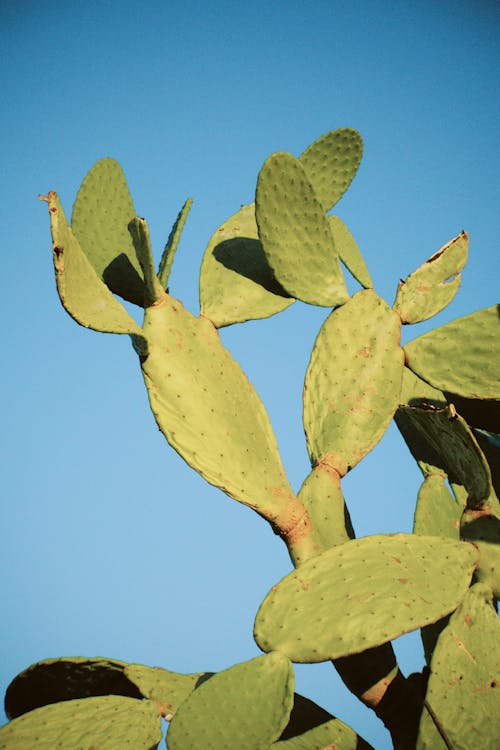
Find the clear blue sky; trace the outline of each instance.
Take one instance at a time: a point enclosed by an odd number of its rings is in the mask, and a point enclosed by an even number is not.
[[[359,174],[338,209],[363,250],[378,292],[392,304],[397,283],[464,228],[470,233],[470,259],[458,297],[439,317],[406,333],[407,337],[498,301],[499,5],[485,0],[388,0],[237,2],[98,2],[3,0],[0,4],[0,55],[2,172],[1,203],[3,328],[1,558],[0,689],[33,660],[60,655],[104,655],[185,672],[221,669],[259,653],[252,639],[253,614],[270,586],[291,569],[285,548],[260,518],[202,481],[170,448],[155,427],[135,356],[126,337],[102,335],[79,328],[61,309],[55,290],[46,207],[36,195],[57,189],[68,213],[85,172],[102,156],[115,156],[125,170],[139,215],[147,217],[157,254],[180,207],[188,195],[195,199],[171,278],[171,292],[197,313],[198,268],[208,239],[219,224],[253,196],[257,173],[268,154],[281,149],[297,155],[319,135],[337,127],[354,126],[364,137],[365,153]],[[292,485],[297,490],[309,469],[301,422],[301,390],[311,345],[327,311],[298,304],[273,319],[231,327],[222,337],[251,378],[268,409]],[[420,477],[395,429],[391,428],[381,444],[346,478],[344,489],[358,535],[409,530]],[[330,665],[297,669],[297,689],[358,729],[378,750],[390,747],[386,731],[342,686]],[[420,670],[423,658],[417,634],[396,644],[404,671]]]

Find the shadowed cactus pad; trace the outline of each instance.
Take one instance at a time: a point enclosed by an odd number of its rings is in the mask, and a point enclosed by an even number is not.
[[[473,545],[448,539],[407,534],[369,536],[337,546],[307,561],[272,588],[258,611],[254,628],[255,640],[264,651],[281,650],[294,662],[319,662],[354,654],[384,643],[422,626],[433,622],[455,609],[467,590],[479,555]]]

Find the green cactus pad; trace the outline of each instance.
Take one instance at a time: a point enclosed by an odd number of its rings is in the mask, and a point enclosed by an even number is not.
[[[148,307],[162,301],[165,295],[164,290],[155,272],[152,250],[147,222],[143,219],[139,217],[134,217],[129,223],[128,227],[131,235],[137,257],[144,275],[144,307]]]
[[[313,465],[325,462],[342,476],[368,453],[381,438],[390,422],[399,403],[404,360],[399,341],[401,324],[399,318],[373,290],[364,290],[359,292],[346,304],[332,312],[325,322],[316,340],[305,379],[303,416],[309,454]]]
[[[500,359],[500,305],[495,305],[454,321],[432,331],[412,341],[404,347],[407,366],[421,378],[440,390],[469,399],[486,399],[496,402],[500,401],[498,379],[498,363]]]
[[[491,476],[488,464],[472,432],[465,421],[457,414],[452,406],[440,409],[404,406],[399,406],[398,415],[403,415],[423,437],[423,442],[433,449],[432,462],[437,463],[436,453],[444,471],[451,481],[462,485],[467,489],[468,495],[467,505],[471,508],[481,508],[487,505],[492,491]]]
[[[164,301],[145,310],[144,334],[148,341],[149,353],[141,362],[151,406],[159,427],[172,447],[209,482],[239,501],[248,505],[272,522],[294,524],[305,511],[293,494],[284,471],[268,416],[257,394],[241,369],[221,343],[218,333],[210,321],[204,318],[195,318],[177,300],[166,294]]]
[[[357,172],[363,154],[363,142],[361,136],[356,130],[349,128],[341,128],[325,134],[308,147],[299,158],[325,212],[329,210],[339,201],[350,185]]]
[[[259,235],[266,257],[276,279],[290,296],[310,304],[331,307],[342,304],[349,298],[335,249],[328,220],[301,163],[288,153],[278,152],[268,157],[259,174],[256,191],[256,218]]]
[[[458,541],[460,537],[460,518],[462,514],[462,507],[456,501],[447,487],[444,476],[437,474],[426,477],[419,491],[414,520],[413,533],[423,535],[447,537]]]
[[[355,536],[349,514],[340,485],[340,479],[338,473],[321,463],[313,469],[304,482],[297,496],[306,509],[311,520],[313,529],[318,546],[322,550],[347,542]]]
[[[289,660],[282,654],[274,652],[234,666],[215,675],[193,692],[182,705],[171,723],[167,738],[169,750],[192,750],[196,748],[211,750],[268,750],[271,744],[278,739],[288,721],[293,702],[293,670]]]
[[[340,259],[355,279],[365,288],[373,288],[373,283],[367,267],[360,251],[350,231],[341,219],[336,216],[330,215],[328,219],[336,250]]]
[[[143,305],[144,291],[141,272],[127,227],[131,220],[136,214],[124,175],[118,163],[112,159],[105,158],[95,164],[83,181],[73,207],[72,218],[72,229],[88,259],[98,275],[112,291],[126,300],[141,306]]]
[[[449,743],[441,746],[460,750],[470,750],[475,747],[484,750],[497,750],[500,736],[500,718],[498,694],[500,683],[500,625],[488,588],[482,584],[476,584],[469,591],[439,638],[433,657],[424,710],[422,716],[416,750],[441,750],[440,735]],[[439,725],[437,730],[433,716]]]
[[[201,314],[210,319],[217,328],[249,320],[265,318],[284,310],[294,302],[277,282],[264,254],[262,246],[259,240],[255,216],[255,204],[244,206],[216,230],[205,251],[200,274],[200,300]]]
[[[403,634],[433,622],[454,610],[467,590],[478,558],[477,551],[473,545],[448,539],[408,534],[369,536],[340,545],[310,559],[272,588],[257,613],[254,629],[255,640],[263,651],[280,650],[296,662],[318,662],[351,655],[385,643]]]
[[[174,257],[179,243],[180,237],[193,202],[189,197],[185,202],[180,211],[169,235],[160,263],[158,271],[158,278],[162,286],[166,289],[168,284],[169,278]]]
[[[273,749],[280,750],[374,750],[371,746],[352,729],[341,721],[337,719],[333,719],[286,741],[279,741],[273,745]]]
[[[74,699],[114,694],[141,699],[146,698],[153,699],[162,706],[163,716],[173,715],[182,701],[202,682],[209,677],[212,673],[181,674],[157,667],[151,667],[103,658],[65,657],[56,659],[48,659],[35,663],[15,677],[7,689],[5,699],[5,711],[10,720],[27,712],[45,705]]]
[[[442,408],[446,406],[447,402],[443,393],[439,390],[434,388],[416,375],[406,366],[403,371],[403,379],[400,399],[400,403],[413,406],[429,405],[438,408]]]
[[[82,326],[103,332],[116,333],[141,334],[141,330],[125,309],[99,277],[82,250],[77,239],[71,231],[56,192],[50,192],[47,197],[53,243],[53,257],[57,287],[61,303],[72,318]]]
[[[155,750],[162,737],[159,707],[153,701],[141,701],[130,697],[114,696],[103,696],[67,701],[42,707],[23,715],[0,728],[0,750],[25,750],[33,748],[37,750],[54,750],[59,747],[74,750],[89,750],[95,748],[101,750]]]
[[[459,288],[461,281],[460,273],[466,264],[468,251],[468,235],[463,231],[459,236],[452,240],[432,256],[404,281],[399,284],[394,307],[404,324],[421,322],[428,319],[442,310],[451,302]]]

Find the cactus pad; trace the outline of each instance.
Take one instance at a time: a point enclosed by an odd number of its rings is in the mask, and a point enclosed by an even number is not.
[[[349,128],[342,128],[330,132],[319,138],[305,150],[299,159],[309,179],[313,185],[316,193],[325,212],[329,210],[339,201],[350,185],[357,172],[363,154],[363,142],[361,136],[356,130]]]
[[[351,233],[343,221],[337,216],[330,215],[328,218],[330,228],[333,238],[336,251],[340,259],[355,279],[365,288],[373,288],[373,283],[367,267],[360,251]]]
[[[185,202],[180,211],[173,226],[167,241],[160,263],[158,271],[158,278],[161,285],[166,289],[168,284],[171,269],[180,238],[183,229],[193,202],[189,197]]]
[[[192,750],[197,747],[211,750],[268,750],[271,744],[278,739],[288,721],[293,702],[293,670],[289,660],[282,654],[274,652],[234,666],[215,675],[196,690],[191,695],[182,705],[171,723],[167,738],[169,750]]]
[[[311,729],[300,735],[277,743],[273,746],[273,750],[374,750],[371,746],[352,729],[341,721],[337,719],[332,719],[324,723]]]
[[[365,456],[381,438],[390,422],[399,403],[403,368],[403,352],[399,344],[401,324],[398,317],[373,290],[365,290],[358,293],[345,305],[333,311],[325,322],[317,337],[305,379],[304,394],[304,424],[311,464],[326,463],[342,476]]]
[[[454,297],[461,283],[460,272],[464,267],[467,260],[468,246],[468,235],[463,231],[459,236],[455,238],[437,252],[405,280],[400,282],[397,293],[394,308],[400,316],[403,323],[417,323],[428,319],[438,313],[448,305]]]
[[[296,662],[318,662],[351,655],[385,643],[405,633],[433,622],[454,610],[467,590],[477,561],[477,551],[473,545],[448,539],[406,534],[367,537],[340,545],[310,559],[272,588],[257,613],[254,629],[255,642],[265,651],[280,650]]]
[[[118,163],[112,159],[105,158],[95,164],[83,181],[74,203],[72,215],[72,229],[86,255],[99,277],[106,283],[110,290],[128,301],[142,306],[144,293],[140,269],[127,227],[129,222],[136,214],[124,175]]]
[[[433,474],[426,477],[419,491],[414,520],[413,533],[424,535],[447,537],[458,541],[460,536],[460,519],[462,512],[462,507],[456,501],[450,492],[445,482],[445,477],[438,474]]]
[[[259,239],[255,217],[255,204],[244,206],[217,229],[206,248],[200,273],[200,300],[201,314],[210,319],[217,328],[244,321],[269,317],[285,309],[294,302],[287,294],[276,280],[265,256]]]
[[[81,325],[101,332],[139,334],[141,330],[122,305],[113,295],[105,284],[99,277],[81,248],[68,223],[56,192],[50,192],[47,197],[53,243],[53,258],[58,292],[62,304],[71,317]]]
[[[159,707],[153,701],[141,701],[131,697],[113,696],[96,697],[67,701],[42,707],[21,716],[0,728],[0,750],[26,750],[31,747],[40,750],[53,750],[57,748],[71,748],[71,750],[88,750],[93,747],[102,750],[153,750],[157,747],[162,735]]]
[[[278,152],[268,157],[259,174],[256,191],[256,218],[260,240],[269,264],[277,280],[290,296],[311,304],[331,307],[347,302],[348,296],[327,218],[301,163],[288,153]]]
[[[339,474],[324,464],[320,464],[313,469],[304,482],[297,496],[306,509],[310,518],[319,549],[325,550],[333,546],[347,542],[354,537],[354,533],[350,517],[341,488]]]
[[[498,365],[500,358],[500,306],[495,305],[459,319],[433,330],[410,342],[404,347],[407,366],[421,378],[440,390],[469,399],[486,399],[499,402]]]
[[[417,750],[440,750],[439,735],[433,720],[437,719],[441,735],[446,737],[448,744],[453,750],[469,750],[476,747],[485,750],[497,750],[500,733],[500,717],[498,695],[500,680],[500,625],[488,588],[482,584],[476,584],[469,591],[440,636],[433,655],[424,711],[421,720]]]

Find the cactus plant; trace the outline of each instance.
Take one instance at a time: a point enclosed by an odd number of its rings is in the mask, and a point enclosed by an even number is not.
[[[10,722],[0,729],[0,749],[21,750],[33,747],[158,747],[161,717],[171,722],[166,743],[174,750],[205,748],[349,749],[371,747],[355,731],[293,689],[293,662],[331,661],[350,690],[386,724],[397,750],[481,747],[488,750],[498,747],[499,626],[495,606],[500,593],[500,538],[498,404],[499,307],[494,305],[438,328],[402,346],[400,329],[438,314],[456,295],[468,253],[468,237],[463,231],[399,284],[392,309],[377,293],[361,251],[341,218],[329,213],[352,182],[361,161],[362,139],[354,129],[341,127],[319,138],[297,158],[282,151],[267,158],[258,177],[255,200],[218,225],[206,248],[200,275],[200,317],[190,313],[168,289],[170,270],[191,203],[188,198],[178,215],[157,267],[146,221],[136,216],[123,171],[113,159],[100,160],[86,176],[76,198],[70,227],[56,192],[47,195],[56,283],[62,306],[80,325],[102,332],[128,334],[139,360],[154,418],[169,444],[207,481],[264,517],[286,545],[295,570],[271,588],[256,616],[253,635],[263,655],[216,673],[185,674],[102,658],[68,657],[39,661],[14,678],[7,691],[5,705]],[[331,309],[314,343],[304,382],[303,423],[312,469],[296,493],[289,483],[267,412],[257,392],[218,336],[221,327],[278,314],[297,300]],[[341,480],[377,445],[393,418],[424,476],[416,504],[413,533],[355,537]],[[421,631],[427,663],[419,673],[405,677],[398,666],[390,640],[417,628]],[[114,295],[145,309],[143,325],[138,325]],[[349,295],[341,262],[363,289]]]

